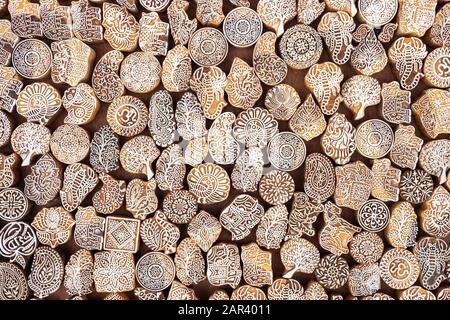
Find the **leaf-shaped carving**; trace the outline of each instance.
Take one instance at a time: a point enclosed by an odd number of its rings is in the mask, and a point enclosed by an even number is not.
[[[310,93],[304,102],[294,113],[292,117],[289,122],[291,130],[307,141],[309,141],[314,138],[322,134],[326,127],[326,121],[324,116],[311,94]]]
[[[239,153],[240,149],[238,142],[234,138],[232,133],[233,129],[233,125],[236,118],[234,114],[230,112],[225,112],[215,119],[209,130],[208,135],[208,147],[210,154],[216,163],[221,164],[232,164],[236,159]]]
[[[253,148],[246,149],[237,159],[231,175],[232,184],[234,188],[240,190],[244,192],[252,192],[257,190],[259,182],[262,176],[264,163],[263,159],[263,155],[262,150],[256,147],[251,147]]]
[[[406,248],[412,246],[416,243],[416,238],[418,231],[418,227],[417,216],[412,205],[408,202],[397,202],[391,209],[391,217],[388,225],[385,230],[385,234],[388,241],[393,247],[400,248]]]
[[[162,75],[162,82],[165,89],[171,92],[181,92],[189,90],[189,83],[192,72],[191,58],[190,58],[188,49],[182,45],[176,45],[175,47],[168,51],[167,55],[163,62],[162,66],[163,70]]]
[[[356,70],[364,75],[368,75],[369,76],[383,70],[387,64],[388,60],[386,52],[384,48],[380,42],[377,38],[373,29],[371,29],[356,48],[351,57],[351,64]]]
[[[191,140],[194,138],[199,138],[205,135],[207,131],[206,128],[206,120],[202,108],[195,95],[187,91],[177,103],[175,114],[177,125],[177,131],[183,138],[187,140]]]
[[[286,234],[287,229],[288,225],[288,216],[289,214],[286,207],[283,205],[278,205],[268,209],[264,214],[259,225],[258,226],[256,232],[256,240],[259,245],[264,247],[268,249],[278,249]]]
[[[134,179],[129,182],[126,191],[126,209],[131,212],[136,219],[145,219],[147,215],[151,214],[157,209],[158,203],[158,199],[155,193],[156,187],[156,183],[155,179],[151,179],[148,181],[144,181],[140,179]]]
[[[163,251],[167,254],[175,253],[176,249],[176,244],[180,236],[180,232],[178,227],[168,221],[166,217],[162,211],[157,210],[152,218],[144,220],[141,225],[140,235],[145,245],[153,251]]]
[[[120,65],[124,58],[124,54],[117,50],[108,51],[103,57],[101,57],[94,69],[92,75],[92,86],[97,97],[104,102],[112,102],[115,98],[123,95],[125,91],[125,88],[118,74]]]
[[[71,256],[68,262],[65,267],[64,285],[67,291],[71,295],[84,295],[88,294],[92,292],[93,276],[93,258],[91,252],[85,249],[80,249]]]
[[[0,189],[8,188],[14,184],[15,180],[14,168],[19,158],[16,153],[11,154],[7,156],[7,155],[0,154]]]
[[[108,173],[115,170],[119,168],[118,162],[119,158],[119,140],[117,136],[114,132],[111,127],[105,125],[95,132],[92,139],[90,147],[90,155],[89,160],[91,165],[95,171],[99,173],[104,172]]]
[[[62,258],[57,251],[49,247],[44,246],[37,248],[32,260],[31,271],[27,281],[30,288],[34,293],[35,296],[40,299],[44,298],[57,291],[62,283],[64,272],[64,266]]]
[[[205,261],[202,255],[200,248],[196,245],[194,241],[188,237],[182,240],[178,246],[176,254],[174,260],[176,267],[176,271],[177,277],[183,284],[187,286],[198,283],[206,278],[205,269]]]
[[[164,190],[179,190],[183,188],[183,182],[186,172],[186,168],[182,151],[181,146],[174,144],[164,149],[156,163],[156,169],[155,178],[158,184],[159,189]]]

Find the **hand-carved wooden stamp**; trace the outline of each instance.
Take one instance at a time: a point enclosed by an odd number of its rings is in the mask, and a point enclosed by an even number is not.
[[[31,122],[37,122],[43,125],[47,124],[52,117],[58,112],[61,106],[61,97],[57,89],[56,89],[51,85],[41,82],[37,82],[28,85],[21,91],[17,98],[16,104],[17,106],[17,113],[24,117]]]
[[[190,92],[186,92],[178,102],[176,108],[175,113],[175,117],[177,124],[177,130],[181,137],[187,140],[191,140],[195,138],[200,138],[206,135],[207,131],[206,126],[206,120],[201,106],[195,95]]]
[[[30,165],[31,161],[36,155],[48,153],[49,149],[50,137],[50,132],[48,128],[43,125],[29,122],[25,122],[16,127],[11,136],[11,145],[15,153],[17,153],[22,159],[22,166],[26,166]]]
[[[283,243],[280,252],[281,260],[286,271],[283,277],[289,279],[293,277],[295,273],[300,272],[310,274],[314,272],[319,263],[320,259],[320,255],[319,251],[316,246],[307,240],[303,238],[294,238]]]
[[[364,230],[372,232],[378,232],[385,229],[389,222],[390,218],[390,211],[386,204],[382,201],[374,199],[370,199],[363,204],[359,209],[357,213],[357,219],[358,223]]]
[[[253,108],[240,112],[236,120],[233,132],[236,140],[246,145],[247,148],[252,147],[257,147],[262,148],[267,145],[270,140],[275,134],[278,128],[278,124],[273,115],[268,110],[257,107],[259,108]]]
[[[421,39],[413,37],[408,38],[402,37],[396,40],[390,47],[388,51],[388,55],[389,59],[394,66],[400,82],[400,85],[407,90],[411,90],[415,88],[420,80],[424,75],[421,71],[424,58],[427,56],[427,48]]]
[[[267,174],[263,176],[260,182],[259,187],[259,193],[262,199],[268,203],[272,205],[279,205],[284,204],[290,200],[294,192],[295,187],[294,180],[290,174],[286,172],[277,170],[272,170]]]
[[[92,78],[92,86],[97,97],[104,102],[112,102],[116,98],[122,96],[125,92],[125,88],[118,74],[120,65],[124,58],[124,54],[119,51],[113,50],[108,52],[103,56],[99,60],[93,71]]]
[[[207,252],[220,236],[222,230],[222,226],[218,219],[212,215],[202,210],[197,215],[193,217],[188,226],[187,231],[190,238],[205,252]]]
[[[104,237],[103,249],[107,250],[132,253],[136,253],[139,248],[139,236],[140,220],[136,219],[119,217],[115,216],[107,216],[106,219]]]
[[[176,280],[174,280],[171,286],[166,300],[198,300],[195,293],[194,289],[190,288],[189,288]]]
[[[310,93],[301,106],[295,110],[289,122],[289,126],[292,131],[296,133],[302,138],[307,141],[309,141],[323,133],[325,129],[327,124],[324,116],[311,94]],[[287,106],[283,103],[284,108],[280,108],[279,111],[284,110]],[[269,95],[270,89],[266,97],[266,101]],[[288,101],[292,99],[291,95]],[[266,103],[266,107],[268,107],[267,102]],[[272,89],[276,90],[275,87]],[[286,115],[287,112],[284,111]]]
[[[220,224],[232,234],[232,240],[242,240],[250,234],[252,230],[260,221],[264,213],[264,209],[257,199],[247,194],[238,195],[221,213],[220,218]]]
[[[390,157],[393,162],[397,165],[403,168],[415,169],[419,156],[419,152],[422,148],[423,140],[415,136],[415,129],[412,125],[404,126],[400,124],[397,129],[395,133],[395,137],[393,146],[390,152]]]
[[[13,0],[8,3],[8,10],[11,16],[11,23],[13,32],[22,38],[28,38],[39,37],[43,35],[43,28],[39,10],[40,5],[37,3],[32,3],[27,0]]]
[[[134,16],[130,13],[129,13],[125,7],[110,3],[103,3],[103,19],[102,24],[105,29],[104,37],[114,50],[129,51],[133,51],[138,47],[139,25]]]
[[[243,262],[243,277],[246,283],[253,286],[260,287],[264,285],[270,285],[273,283],[272,260],[272,254],[259,248],[257,244],[253,242],[247,245],[241,245],[241,258]]]
[[[411,92],[406,90],[402,90],[398,82],[394,81],[388,83],[383,83],[381,92],[382,104],[382,108],[381,112],[384,119],[389,122],[397,124],[404,123],[411,123],[411,111],[410,107],[411,99]]]
[[[225,17],[222,10],[223,0],[195,0],[197,6],[196,9],[196,17],[199,22],[203,25],[217,27],[221,24]]]
[[[122,97],[115,98],[108,108],[107,117],[107,121],[116,134],[127,137],[132,137],[142,132],[147,125],[148,119],[148,110],[144,103],[140,99],[133,96],[120,96]]]
[[[159,12],[163,11],[167,6],[169,4],[170,0],[139,0],[140,4],[146,9],[150,11]]]
[[[29,211],[30,208],[28,200],[26,196],[20,189],[16,188],[8,188],[0,190],[0,219],[10,222],[11,221],[21,220]]]
[[[246,7],[239,7],[230,11],[225,18],[223,25],[223,32],[226,38],[233,46],[242,48],[243,47],[250,47],[256,43],[261,35],[263,28],[262,22],[260,17],[253,9]]]
[[[342,257],[331,254],[322,257],[314,270],[314,274],[317,281],[325,288],[333,290],[343,287],[349,279],[350,271],[349,266],[346,260]]]
[[[190,80],[192,73],[192,67],[191,60],[188,49],[182,45],[177,45],[168,52],[166,57],[163,62],[162,67],[162,75],[161,79],[165,89],[171,92],[180,92],[187,91],[190,87]]]
[[[24,191],[27,198],[33,201],[38,205],[45,205],[56,197],[59,193],[62,183],[62,172],[58,163],[57,163],[49,153],[42,156],[31,168],[31,172],[24,180],[25,184]]]
[[[15,265],[11,263],[1,262],[0,265],[0,276],[3,280],[0,286],[0,300],[26,300],[28,296],[29,292],[27,283],[26,274],[20,268]]]
[[[380,103],[381,86],[377,80],[369,76],[361,75],[355,75],[345,81],[342,86],[342,91],[341,91],[345,105],[353,112],[355,120],[361,120],[365,115],[365,109],[370,106],[376,105]]]
[[[64,270],[64,266],[63,259],[57,251],[47,246],[41,246],[35,250],[31,267],[31,271],[28,277],[28,285],[38,299],[42,299],[57,291],[63,282]]]
[[[64,123],[79,125],[90,123],[95,117],[97,113],[100,108],[100,103],[95,94],[94,90],[87,83],[81,83],[76,86],[68,88],[64,93],[62,100],[62,105],[66,110],[68,114],[64,120]]]
[[[19,156],[15,153],[11,153],[13,154],[7,155],[0,154],[0,189],[2,189],[10,187],[16,182],[16,173],[15,175],[16,167],[17,162],[18,164]]]
[[[304,161],[306,154],[306,145],[300,137],[294,133],[290,132],[279,132],[273,136],[268,145],[267,150],[268,158],[271,164],[277,169],[285,171],[291,171],[296,169],[301,166]]]
[[[64,286],[68,294],[80,296],[89,294],[92,292],[93,278],[93,260],[92,253],[85,249],[80,249],[70,256],[70,258],[65,267]]]
[[[145,245],[152,251],[163,251],[167,254],[175,253],[176,249],[176,244],[180,237],[180,231],[178,227],[168,221],[166,217],[163,212],[158,210],[155,213],[153,217],[142,221],[140,229],[140,236]]]
[[[276,54],[275,46],[277,37],[275,33],[271,32],[266,32],[261,35],[256,44],[253,53],[253,65],[255,69],[255,72],[261,81],[267,85],[273,86],[282,82],[287,75],[288,69],[286,62]]]
[[[230,179],[226,171],[220,165],[209,163],[201,164],[192,169],[187,176],[187,182],[189,186],[189,191],[197,197],[197,203],[208,204],[220,202],[228,198],[230,187]]]
[[[435,87],[442,88],[446,88],[450,87],[450,48],[446,47],[440,47],[430,52],[427,56],[425,60],[424,67],[424,78],[426,82]]]
[[[356,147],[359,153],[365,157],[371,159],[375,159],[382,158],[390,152],[394,143],[394,134],[390,126],[384,121],[377,119],[370,119],[359,125],[356,131],[355,137]]]
[[[167,218],[172,222],[178,224],[186,224],[190,222],[193,217],[197,214],[198,206],[196,196],[190,192],[186,190],[176,190],[172,191],[165,196],[163,202],[163,211]]]
[[[385,252],[380,262],[380,275],[383,281],[390,287],[394,289],[399,290],[408,288],[415,283],[419,276],[420,271],[420,267],[416,257],[409,250],[398,248],[394,248]]]
[[[94,189],[98,182],[98,178],[94,170],[87,165],[80,163],[76,163],[67,166],[64,173],[63,187],[60,193],[61,202],[64,208],[68,211],[74,211],[82,202],[89,193]]]
[[[343,165],[349,162],[352,155],[356,149],[355,134],[356,130],[350,122],[346,118],[344,114],[337,113],[330,118],[325,132],[321,138],[321,145],[325,154],[334,160],[336,164]]]
[[[97,212],[104,214],[109,214],[113,213],[120,208],[123,202],[125,196],[126,186],[126,182],[122,180],[117,180],[103,172],[99,174],[99,179],[103,184],[100,190],[95,193],[92,199],[93,205]]]
[[[450,123],[448,123],[448,118],[450,115],[450,105],[448,102],[450,98],[450,92],[439,89],[432,88],[430,89],[426,89],[419,98],[413,104],[412,108],[415,118],[420,125],[424,134],[430,138],[435,139],[440,134],[450,133]]]
[[[228,44],[226,38],[219,30],[209,27],[202,28],[193,33],[188,43],[189,53],[193,61],[200,66],[207,67],[215,66],[221,63],[226,58],[228,51]]]
[[[88,80],[91,73],[93,60],[95,59],[95,51],[80,40],[76,38],[69,39],[51,43],[51,49],[53,52],[53,57],[51,75],[53,83],[66,83],[72,86],[76,86],[81,82]]]
[[[210,284],[214,286],[219,286],[228,285],[234,289],[239,285],[242,276],[242,272],[238,247],[234,244],[219,243],[210,248],[207,254],[207,277]]]
[[[10,263],[15,262],[23,268],[27,267],[25,257],[32,255],[34,253],[38,243],[34,229],[28,224],[20,221],[18,222],[10,222],[3,226],[3,227],[0,231],[0,255],[9,259]]]
[[[321,2],[318,0],[298,0],[297,9],[297,22],[303,24],[309,25],[321,15],[325,9],[325,2]]]
[[[231,164],[235,162],[240,152],[240,146],[234,137],[232,131],[236,116],[230,112],[225,112],[215,119],[208,132],[208,147],[209,153],[215,162],[219,164]]]
[[[278,120],[284,120],[286,121],[290,119],[297,110],[298,114],[299,112],[297,108],[301,102],[300,96],[296,90],[291,86],[287,84],[279,84],[269,89],[266,95],[264,103],[266,107],[274,116]]]
[[[204,112],[204,116],[209,119],[214,119],[218,117],[227,103],[224,97],[225,87],[227,83],[226,73],[219,68],[214,66],[212,67],[201,67],[195,70],[190,80],[191,89],[196,93]]]
[[[318,26],[317,30],[324,40],[333,61],[338,64],[345,64],[350,58],[352,51],[354,48],[352,44],[352,33],[356,26],[351,16],[347,13],[343,11],[336,12],[328,12],[322,17]]]
[[[52,52],[47,44],[40,40],[34,39],[25,39],[18,43],[14,48],[12,55],[12,63],[18,74],[28,79],[40,79],[44,78],[49,74],[52,63]]]
[[[450,220],[448,217],[448,210],[450,207],[450,195],[448,191],[442,186],[438,186],[435,190],[430,198],[426,200],[422,207],[419,211],[419,222],[422,230],[431,235],[435,237],[445,238],[450,232]]]
[[[373,27],[378,28],[386,24],[392,20],[395,16],[397,12],[398,4],[397,0],[389,0],[381,2],[374,0],[363,0],[358,2],[358,10],[359,14],[362,19]]]
[[[284,24],[291,20],[295,17],[297,13],[296,6],[296,0],[260,0],[257,5],[257,11],[262,21],[267,28],[275,32],[278,38],[284,33]]]
[[[93,138],[90,145],[90,153],[89,160],[91,165],[95,171],[99,173],[104,172],[108,173],[115,170],[119,168],[118,164],[119,160],[119,140],[114,131],[108,125],[102,127],[94,133]]]
[[[349,245],[350,254],[353,258],[357,262],[361,264],[366,264],[375,263],[383,256],[384,246],[382,238],[375,233],[364,231],[355,235]]]
[[[439,139],[437,140],[433,140],[425,143],[419,155],[419,163],[422,168],[427,172],[432,175],[437,176],[440,184],[446,183],[446,173],[450,166],[450,140],[446,139]]]
[[[149,214],[154,213],[158,206],[158,199],[155,192],[157,185],[156,181],[153,178],[148,181],[144,181],[140,179],[134,179],[129,182],[126,191],[126,207],[127,211],[131,212],[134,218],[144,220]]]
[[[433,24],[436,11],[437,0],[398,0],[399,7],[397,17],[398,28],[397,33],[400,35],[409,35],[418,37],[422,37],[425,33]]]
[[[191,36],[197,28],[197,19],[190,20],[186,12],[189,6],[189,2],[184,0],[173,0],[167,9],[167,13],[170,25],[170,30],[175,43],[176,44],[180,44],[185,46],[188,42]]]
[[[96,215],[95,209],[91,206],[89,207],[79,207],[75,216],[74,240],[77,245],[85,249],[90,250],[102,250],[103,246],[103,241],[105,218]]]
[[[310,281],[306,287],[304,294],[301,298],[301,300],[328,300],[329,298],[327,293],[325,290],[318,282],[314,281]],[[331,0],[325,0],[326,2]]]
[[[245,110],[254,106],[254,105],[262,95],[263,91],[260,81],[255,72],[253,67],[251,67],[243,60],[237,57],[233,61],[229,74],[227,77],[227,83],[224,89],[227,94],[230,104],[235,107],[240,108]]]
[[[412,246],[416,243],[416,238],[418,230],[417,217],[413,207],[409,202],[404,201],[402,202],[398,202],[391,207],[391,218],[387,227],[385,231],[386,238],[390,245],[396,248],[406,248]]]
[[[99,42],[103,40],[103,32],[102,21],[101,8],[90,6],[88,0],[81,0],[77,1],[71,1],[70,13],[72,21],[72,29],[74,36],[86,43],[92,43]]]
[[[6,66],[10,64],[11,60],[11,56],[14,48],[21,39],[12,31],[11,26],[11,21],[4,19],[6,20],[1,19],[0,22],[0,65]]]
[[[262,217],[260,222],[256,230],[256,241],[259,245],[264,247],[268,249],[278,249],[283,241],[286,235],[288,224],[288,212],[286,206],[281,204],[270,208],[266,211]]]
[[[159,85],[162,68],[157,59],[149,52],[133,52],[124,59],[121,65],[120,76],[122,82],[129,91],[137,93],[147,93],[153,90]]]
[[[12,124],[10,119],[7,115],[7,114],[0,110],[0,148],[8,143],[9,143],[12,130]]]
[[[301,192],[295,192],[293,196],[292,209],[289,216],[289,224],[287,233],[285,239],[286,240],[300,236],[304,234],[308,236],[314,236],[315,232],[313,227],[313,223],[317,220],[318,215],[322,212],[323,208],[322,204],[318,204],[311,200],[309,198],[305,193]]]
[[[283,35],[280,42],[280,53],[285,62],[293,69],[306,69],[318,62],[322,52],[322,41],[319,34],[313,28],[306,25],[297,24],[286,31]]]
[[[31,224],[36,230],[37,237],[40,243],[47,245],[53,248],[68,242],[72,234],[72,227],[76,224],[70,213],[65,210],[61,207],[51,207],[49,208],[44,208],[36,214],[32,223]]]
[[[336,175],[336,186],[334,194],[334,198],[337,205],[350,208],[357,211],[369,198],[373,183],[373,174],[369,168],[365,164],[360,161],[356,161],[343,166],[335,167]]]
[[[304,290],[301,284],[297,280],[293,279],[288,279],[280,278],[273,281],[272,285],[268,286],[267,295],[268,300],[300,300],[304,293]]]
[[[267,299],[265,293],[262,289],[250,286],[251,285],[242,285],[234,290],[231,295],[230,300],[265,300]]]
[[[156,169],[155,178],[158,184],[159,190],[168,190],[172,191],[175,190],[179,190],[183,188],[183,182],[186,172],[186,168],[181,147],[175,144],[164,149],[156,163]]]
[[[90,141],[87,131],[77,125],[67,124],[63,124],[54,131],[50,140],[50,148],[56,159],[65,164],[71,164],[82,161],[89,153]]]
[[[359,43],[355,49],[351,56],[351,65],[359,72],[366,76],[370,76],[383,70],[386,66],[388,62],[388,58],[385,50],[381,43],[377,38],[373,29],[370,29],[366,35]],[[352,39],[356,40],[354,35]]]
[[[264,166],[263,154],[260,148],[256,147],[251,147],[245,150],[239,155],[237,159],[231,175],[232,184],[235,189],[245,191],[256,191],[258,188],[258,184],[262,176],[263,172],[263,164]]]
[[[320,106],[322,111],[326,115],[331,115],[336,112],[343,98],[340,94],[340,83],[345,78],[339,66],[331,62],[327,62],[313,65],[308,71],[305,77],[304,81],[307,88],[312,91]]]
[[[153,171],[151,166],[153,161],[160,155],[160,151],[156,146],[152,138],[148,136],[143,135],[139,135],[126,142],[122,147],[120,154],[120,162],[122,166],[127,172],[135,174],[142,174],[146,175],[148,180],[153,177]]]
[[[356,297],[363,296],[369,296],[376,293],[381,287],[380,269],[378,263],[371,263],[367,264],[364,264],[353,266],[350,271],[348,282],[349,289],[351,294]]]
[[[391,161],[386,158],[381,159],[375,159],[371,168],[373,175],[373,184],[371,193],[372,197],[373,197],[386,202],[389,201],[397,202],[399,197],[399,187],[401,172],[401,170],[391,166]]]
[[[175,134],[176,124],[173,107],[173,100],[170,94],[166,90],[161,90],[154,93],[150,99],[149,108],[149,119],[148,124],[149,130],[157,146],[166,147],[175,141]]]
[[[135,267],[133,254],[126,252],[120,252],[102,251],[94,254],[94,269],[93,274],[96,291],[101,293],[104,292],[123,292],[132,291],[135,287]]]
[[[400,184],[400,194],[401,198],[413,204],[417,204],[422,203],[430,199],[433,192],[434,185],[432,177],[428,173],[423,170],[419,169],[409,170],[403,172],[401,177]]]
[[[203,257],[202,253],[200,249],[191,238],[187,237],[182,240],[179,244],[177,248],[174,260],[176,268],[176,274],[178,279],[185,285],[193,285],[197,284],[202,281],[206,278],[205,265],[205,261]]]
[[[17,98],[21,90],[23,85],[22,81],[19,80],[17,75],[15,69],[11,67],[0,66],[0,110],[4,110],[8,112],[12,112],[16,103]]]
[[[440,47],[444,46],[445,47],[450,44],[450,32],[447,26],[447,22],[450,17],[450,4],[447,3],[437,12],[432,26],[428,31],[427,38],[429,44],[433,46]]]
[[[72,23],[70,15],[70,6],[61,6],[58,2],[58,0],[40,0],[39,12],[42,24],[43,34],[46,38],[57,41],[67,39],[73,38],[72,27]]]
[[[313,200],[320,203],[324,202],[333,195],[335,188],[335,175],[334,168],[330,160],[322,154],[318,153],[311,153],[306,157],[305,168],[304,189],[306,194]]]
[[[169,28],[169,24],[161,20],[157,12],[153,12],[147,13],[143,12],[140,20],[139,21],[140,26],[139,37],[139,46],[143,51],[148,52],[156,56],[165,56],[167,52],[168,46]]]

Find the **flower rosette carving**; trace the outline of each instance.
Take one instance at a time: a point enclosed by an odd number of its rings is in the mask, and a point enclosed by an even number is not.
[[[287,84],[280,84],[269,89],[267,93],[265,98],[264,103],[266,107],[274,116],[278,120],[289,120],[296,112],[301,100],[299,95],[295,88]]]
[[[194,284],[197,284],[202,281],[206,278],[206,264],[200,249],[196,244],[191,238],[187,237],[182,240],[178,245],[174,260],[176,271],[177,278],[186,286]]]
[[[0,231],[0,255],[10,259],[10,262],[17,262],[24,269],[26,265],[25,257],[32,255],[34,253],[38,243],[34,229],[28,224],[20,221],[18,222],[11,222],[5,225]]]
[[[61,207],[53,207],[51,208],[45,208],[38,212],[31,224],[36,230],[36,234],[39,241],[40,242],[53,248],[65,243],[70,239],[72,232],[72,228],[75,224],[75,221],[70,214]]]

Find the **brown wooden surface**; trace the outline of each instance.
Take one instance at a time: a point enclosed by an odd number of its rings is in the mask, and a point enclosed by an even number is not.
[[[228,74],[234,57],[239,57],[252,66],[253,46],[249,48],[236,48],[229,44],[229,51],[226,60],[218,66]],[[291,84],[298,92],[303,102],[309,92],[304,83],[304,77],[307,71],[290,69],[284,83]],[[355,127],[366,120],[374,118],[381,118],[381,104],[367,108],[365,117],[358,121],[353,121],[353,115],[342,103],[338,111],[345,114]],[[220,203],[212,205],[199,205],[199,210],[205,210],[218,218],[221,212],[240,192],[232,188],[228,199]],[[102,103],[101,108],[93,122],[82,126],[89,131],[91,139],[95,131],[106,124],[107,103]],[[212,286],[206,279],[193,287],[199,299],[207,299],[212,292],[220,288]],[[56,248],[66,263],[69,258],[79,248],[72,239],[67,243]],[[272,260],[274,279],[280,278],[284,272],[284,268],[281,262],[278,250],[269,250],[273,253]],[[383,71],[373,76],[382,83],[396,80],[392,64],[388,64]],[[298,169],[290,172],[295,181],[297,191],[303,191],[304,165]],[[52,132],[62,124],[67,112],[62,107],[59,112],[51,121],[48,126]],[[322,256],[330,253],[319,247],[317,235],[323,224],[322,214],[314,225],[317,234],[313,238],[305,237],[318,247]],[[95,65],[102,56],[112,48],[105,42],[91,46],[96,52]],[[31,167],[41,156],[36,156],[29,167],[21,167],[18,173],[19,183],[15,185],[23,189],[23,178],[30,173]],[[112,177],[129,181],[134,178],[144,179],[144,176],[132,175],[120,169],[112,173]],[[308,153],[322,152],[320,145],[320,136],[306,143]],[[314,280],[314,275],[296,273],[294,277],[305,287],[309,280]],[[343,217],[353,224],[357,225],[354,211],[343,207]],[[69,298],[63,285],[56,293],[50,295],[48,299],[64,299]],[[344,80],[357,73],[348,63],[340,66],[345,76]],[[417,87],[412,91],[412,102],[416,99],[427,86],[421,81]],[[23,220],[30,223],[41,207],[33,205],[31,211]],[[362,160],[370,169],[372,162],[355,152],[350,161]],[[148,106],[151,94],[138,94],[127,92],[125,94],[139,97]],[[343,287],[338,290],[327,290],[328,294],[341,294],[345,297],[349,295],[347,287]],[[255,241],[255,228],[251,235],[240,241],[236,241],[237,245],[245,244]],[[112,215],[132,217],[124,205]],[[219,241],[231,242],[231,234],[223,228]],[[264,97],[270,87],[263,84],[264,93],[255,106],[264,108]],[[397,293],[382,282],[382,287],[380,291],[396,297]],[[81,206],[91,205],[92,196],[101,186],[100,182],[95,190],[85,199]],[[140,249],[135,256],[135,261],[149,250],[141,241]],[[13,117],[14,127],[26,120],[14,112]],[[191,19],[195,17],[195,2],[191,0],[188,13]],[[279,121],[279,131],[289,131],[288,121]],[[325,47],[319,62],[331,61]],[[224,0],[224,14],[228,13],[233,7],[228,0]],[[416,135],[427,141],[413,118],[412,123],[416,128]],[[0,148],[0,153],[9,155],[12,151],[10,145]],[[231,111],[237,114],[242,110],[228,105],[223,111]],[[104,298],[106,294],[93,293],[87,297],[93,299]],[[181,238],[186,237],[187,225],[179,225],[181,232]],[[258,198],[266,209],[270,206],[260,198],[257,192],[249,194]],[[62,94],[69,86],[53,84]],[[171,93],[175,103],[180,99],[183,93]],[[349,255],[344,255],[350,266],[357,264]],[[160,206],[165,193],[157,190]],[[57,206],[61,204],[59,198],[46,206]],[[139,20],[142,11],[146,12],[138,3],[139,11],[135,16]],[[164,21],[168,22],[167,15],[164,11],[159,17]],[[285,29],[297,23],[295,19],[286,24]],[[230,175],[233,167],[228,164],[225,168]],[[250,0],[252,8],[256,10],[256,0]],[[121,147],[128,139],[120,136]],[[31,258],[27,264],[26,273],[30,272]],[[63,5],[70,5],[70,0],[59,1]],[[135,299],[134,294],[130,292],[126,295],[131,299]],[[310,25],[316,28],[320,18]],[[230,287],[223,287],[230,295],[232,291]],[[24,86],[34,81],[24,79]],[[170,37],[169,49],[175,45]],[[207,128],[211,127],[212,121],[207,120]],[[82,162],[89,165],[89,156]],[[51,79],[48,77],[42,81],[51,83]],[[292,201],[288,201],[287,206],[290,211]],[[0,228],[7,223],[0,221]],[[384,239],[384,231],[378,234]],[[355,16],[355,21],[359,26],[360,22]],[[385,240],[385,249],[390,247]],[[146,129],[142,134],[150,135]],[[193,63],[193,70],[199,67]],[[385,49],[389,49],[389,45],[384,44]],[[52,41],[43,39],[47,44]],[[158,57],[159,61],[163,61],[163,57]],[[425,235],[420,229],[419,235]],[[91,2],[89,5],[100,6]],[[168,288],[164,293],[167,298]],[[163,88],[161,83],[157,90]],[[242,278],[241,285],[246,284]],[[449,137],[441,135],[437,138]],[[0,261],[8,261],[1,257]],[[395,126],[390,124],[394,131]],[[266,291],[267,285],[262,289]],[[433,50],[429,46],[428,51]],[[437,187],[437,179],[434,186]],[[415,206],[417,210],[421,206]]]

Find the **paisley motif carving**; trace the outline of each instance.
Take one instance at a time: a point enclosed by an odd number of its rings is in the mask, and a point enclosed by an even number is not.
[[[122,96],[125,92],[125,88],[118,74],[120,65],[124,59],[124,55],[119,51],[113,50],[108,52],[103,56],[100,59],[94,69],[92,75],[92,86],[97,97],[104,102],[112,102],[117,97]]]
[[[321,203],[325,201],[333,195],[336,181],[335,179],[334,168],[330,160],[322,154],[318,153],[312,153],[307,156],[305,162],[305,170],[304,189],[306,194],[312,199]]]
[[[153,139],[158,146],[166,147],[175,141],[175,136],[176,123],[174,118],[173,103],[171,95],[166,90],[161,90],[154,93],[150,99],[149,110],[149,116],[148,127]]]

